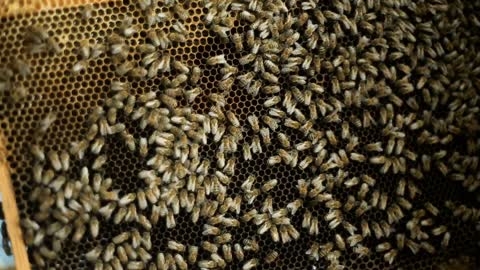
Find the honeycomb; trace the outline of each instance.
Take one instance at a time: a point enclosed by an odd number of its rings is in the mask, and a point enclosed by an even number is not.
[[[12,102],[8,92],[0,100],[0,128],[7,139],[8,161],[12,170],[12,178],[22,219],[33,218],[38,211],[39,204],[31,202],[30,196],[37,186],[32,176],[33,160],[29,145],[36,140],[38,123],[53,111],[58,117],[39,142],[45,153],[69,149],[72,143],[83,139],[90,127],[88,119],[97,106],[108,109],[107,100],[113,97],[111,83],[117,81],[130,83],[129,94],[138,98],[152,91],[159,97],[165,90],[164,79],[174,80],[178,74],[173,71],[142,80],[116,74],[116,63],[107,52],[89,61],[87,69],[72,75],[72,68],[81,58],[77,50],[86,39],[90,44],[108,44],[107,38],[117,31],[126,18],[132,18],[131,25],[140,30],[124,40],[130,46],[127,61],[141,62],[143,56],[135,48],[148,42],[147,34],[150,28],[172,32],[176,21],[181,20],[170,5],[154,1],[155,13],[172,12],[173,18],[149,26],[137,1],[122,0],[92,4],[92,15],[87,20],[83,19],[84,5],[45,9],[0,18],[0,63],[10,63],[19,58],[29,63],[31,74],[26,79],[16,74],[14,79],[30,92],[21,102]],[[407,168],[421,168],[421,155],[433,155],[442,149],[447,151],[447,161],[455,152],[478,159],[480,141],[478,123],[480,25],[475,11],[480,7],[479,2],[461,1],[425,1],[417,3],[410,1],[367,1],[350,2],[352,9],[362,4],[375,7],[358,19],[358,34],[342,33],[338,22],[333,23],[329,18],[322,27],[324,33],[336,33],[336,49],[313,49],[311,54],[324,55],[325,63],[316,75],[300,69],[299,75],[307,76],[308,82],[320,85],[326,90],[316,97],[329,102],[344,100],[343,93],[330,93],[338,81],[343,82],[341,71],[331,65],[339,55],[345,55],[348,47],[359,43],[362,35],[382,47],[384,39],[392,45],[397,39],[406,41],[412,54],[424,54],[433,57],[426,60],[416,56],[377,60],[379,66],[397,67],[398,80],[405,72],[401,67],[412,67],[408,79],[416,84],[423,76],[431,79],[428,84],[434,96],[441,98],[432,115],[442,121],[449,118],[453,102],[463,102],[472,117],[458,123],[462,129],[445,145],[420,143],[423,130],[443,136],[450,134],[441,127],[430,126],[423,129],[403,128],[405,148],[417,154],[417,160],[406,159]],[[214,103],[209,97],[213,94],[223,94],[225,99],[224,112],[234,112],[242,128],[243,138],[238,141],[239,151],[225,156],[236,159],[235,170],[227,187],[226,197],[243,195],[242,184],[251,174],[256,177],[256,188],[274,178],[279,182],[268,194],[261,193],[251,206],[242,201],[242,215],[231,215],[238,219],[252,208],[260,210],[267,197],[272,197],[274,211],[299,198],[298,179],[314,179],[321,172],[314,165],[304,169],[282,164],[269,166],[266,161],[284,148],[277,138],[278,132],[287,135],[292,146],[306,141],[304,133],[281,124],[271,135],[272,144],[262,144],[263,153],[252,153],[252,160],[243,160],[241,146],[258,136],[250,127],[247,117],[255,114],[259,119],[270,112],[263,104],[273,95],[262,92],[255,96],[235,82],[229,91],[221,90],[222,66],[206,64],[211,57],[223,54],[227,64],[238,68],[238,75],[254,70],[250,66],[239,63],[248,53],[246,49],[239,52],[232,41],[226,40],[210,29],[205,20],[210,7],[202,1],[178,2],[189,13],[184,22],[187,33],[185,42],[174,44],[162,52],[191,68],[195,66],[202,70],[198,85],[203,91],[190,105],[185,98],[178,97],[178,107],[191,107],[194,113],[208,114]],[[478,190],[468,193],[465,187],[432,167],[421,180],[414,180],[411,174],[381,173],[378,164],[351,162],[342,169],[352,177],[371,176],[376,182],[364,200],[369,199],[376,188],[394,201],[398,182],[407,176],[423,192],[410,202],[419,210],[428,201],[442,210],[434,219],[436,224],[446,225],[452,237],[448,247],[429,254],[423,250],[414,255],[404,248],[390,265],[382,254],[374,251],[377,244],[387,240],[394,244],[396,231],[403,232],[412,213],[404,211],[405,217],[397,224],[391,236],[381,240],[370,237],[361,242],[373,251],[363,258],[348,248],[337,260],[348,269],[433,269],[452,258],[470,256],[477,260],[479,235],[472,220],[466,222],[452,214],[452,210],[444,206],[446,201],[478,209]],[[241,226],[224,230],[232,235],[231,244],[242,243],[246,239],[255,239],[260,247],[258,252],[245,252],[245,260],[241,262],[235,259],[224,268],[241,270],[246,260],[259,258],[257,269],[326,269],[329,265],[327,259],[313,260],[305,254],[314,242],[323,244],[334,241],[335,235],[343,230],[340,226],[332,230],[324,217],[330,210],[321,203],[305,198],[303,205],[295,215],[290,216],[291,224],[300,232],[299,239],[285,243],[275,243],[269,233],[257,234],[259,227],[251,222],[242,222]],[[86,232],[81,242],[65,241],[55,258],[39,266],[34,254],[36,247],[29,248],[30,261],[41,269],[93,269],[84,255],[98,245],[107,246],[119,233],[145,229],[135,222],[115,224],[100,216],[100,234],[95,238]],[[108,156],[102,175],[113,179],[111,189],[120,191],[120,197],[139,190],[144,185],[137,175],[148,168],[145,164],[153,151],[145,158],[129,150],[120,135],[106,136],[102,153]],[[205,217],[196,223],[192,223],[190,213],[182,211],[175,217],[176,227],[167,228],[163,219],[150,230],[153,262],[157,253],[168,251],[168,241],[173,240],[183,244],[201,246],[202,241],[213,241],[213,237],[202,234]],[[60,44],[61,52],[57,54],[47,52],[29,53],[24,38],[27,26],[42,26]],[[350,121],[350,134],[359,138],[356,152],[369,158],[376,156],[362,147],[370,143],[381,142],[384,147],[389,143],[381,124],[357,126]],[[323,132],[332,131],[338,143],[330,143],[324,148],[331,153],[337,153],[349,145],[349,140],[342,137],[342,121],[329,121],[320,112],[312,128]],[[419,117],[433,107],[421,90],[400,96],[404,101],[403,106],[394,106],[395,114],[415,113]],[[344,121],[357,117],[362,121],[368,112],[378,123],[382,113],[380,104],[367,105],[367,100],[360,106],[350,106],[334,112]],[[346,1],[333,1],[328,3],[287,1],[290,14],[301,21],[312,4],[321,12],[335,10]],[[359,219],[353,210],[344,213],[344,218],[360,230],[362,218],[369,222],[387,220],[387,212],[372,208]],[[148,138],[153,131],[152,126],[142,129],[139,123],[122,114],[119,109],[117,122],[126,124],[126,130],[136,138]],[[240,19],[237,11],[230,7],[227,12],[233,19],[230,34],[247,35],[251,22]],[[82,161],[72,159],[68,177],[78,179],[82,167],[91,165],[97,157],[89,152]],[[208,143],[200,147],[199,155],[215,164],[219,145],[209,134]],[[318,218],[319,233],[313,237],[301,224],[306,211]],[[331,190],[335,199],[345,203],[350,195],[356,195],[358,190],[338,185]],[[396,18],[415,18],[417,27],[411,36],[396,32],[413,26],[401,24],[395,28]],[[276,95],[285,100],[285,90],[297,85],[291,78],[281,75],[278,84],[283,91]],[[374,84],[395,90],[394,82],[382,78],[384,70],[378,67]],[[441,44],[446,53],[457,52],[448,57],[432,56],[432,42]],[[263,260],[272,249],[278,252],[278,259],[270,265]],[[209,260],[209,253],[201,248],[197,260]],[[415,98],[420,110],[406,104],[409,98]],[[438,91],[434,83],[439,81],[450,86]],[[441,238],[435,237],[429,242],[439,248]],[[294,29],[303,35],[307,29],[294,24]],[[299,164],[307,155],[308,151],[301,151],[298,158]],[[473,181],[479,182],[478,172],[461,171],[476,177]],[[53,246],[53,239],[46,236],[44,246]],[[309,41],[302,35],[298,41],[304,47]],[[299,112],[309,116],[308,107],[299,107]],[[380,97],[383,102],[395,103],[392,99]],[[246,5],[262,1],[239,1]],[[137,210],[148,217],[149,211]],[[313,21],[315,17],[313,10],[309,16]],[[420,42],[416,48],[412,39]]]

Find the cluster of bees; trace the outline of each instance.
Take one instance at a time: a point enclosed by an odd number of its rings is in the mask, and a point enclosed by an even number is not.
[[[253,269],[262,265],[273,268],[281,258],[279,249],[274,246],[262,247],[257,239],[266,237],[279,246],[309,235],[308,248],[303,252],[316,266],[321,259],[331,269],[344,269],[344,254],[366,257],[379,253],[389,265],[402,254],[434,253],[448,248],[452,235],[449,225],[440,223],[441,216],[453,216],[474,227],[480,219],[480,207],[456,201],[434,204],[420,186],[427,181],[453,181],[478,200],[480,182],[479,165],[480,141],[478,119],[480,58],[470,37],[459,31],[452,33],[462,23],[480,31],[480,19],[473,13],[463,14],[466,4],[437,1],[414,3],[409,1],[335,0],[321,8],[319,1],[273,0],[203,1],[206,11],[201,22],[223,42],[231,45],[241,57],[235,63],[222,53],[203,60],[205,65],[218,70],[222,77],[215,85],[219,91],[207,95],[199,84],[203,71],[199,66],[190,66],[168,54],[167,49],[186,42],[190,34],[184,24],[189,15],[183,4],[173,0],[140,0],[137,4],[149,29],[145,30],[125,18],[116,31],[106,38],[106,44],[81,43],[78,51],[80,60],[72,66],[72,74],[86,72],[91,59],[104,55],[111,57],[116,75],[128,79],[111,81],[108,99],[88,115],[88,130],[81,140],[62,151],[45,151],[40,139],[29,147],[33,155],[32,180],[35,185],[29,197],[37,212],[21,221],[34,265],[51,268],[66,242],[81,243],[87,236],[98,240],[106,224],[133,226],[87,252],[84,257],[94,269],[222,269],[233,263],[243,270]],[[128,150],[144,159],[144,167],[138,174],[138,191],[129,193],[113,188],[115,180],[105,173],[109,158],[107,152],[109,137],[120,139]],[[307,172],[311,177],[304,179],[271,179],[262,182],[253,174],[240,180],[240,194],[228,192],[237,173],[237,164],[254,159],[272,144],[278,145],[273,154],[259,163],[272,168],[279,166]],[[204,240],[198,243],[182,243],[173,239],[165,239],[166,249],[157,252],[152,242],[152,229],[163,224],[167,230],[177,227],[176,216],[186,213],[193,224],[201,224]],[[244,120],[227,107],[226,96],[236,87],[261,103],[266,112],[263,116],[251,111]],[[26,35],[34,48],[62,53],[59,45],[36,26]],[[277,203],[272,194],[281,181],[295,181],[294,200]],[[162,76],[159,90],[136,95],[130,81],[151,79]],[[249,224],[257,228],[255,237],[236,241],[231,230]],[[39,122],[35,137],[41,139],[57,118],[52,112]],[[14,72],[28,76],[20,60],[13,64],[12,72],[0,74],[0,88],[5,86]],[[205,97],[210,106],[206,114],[195,111],[192,104]],[[378,130],[379,137],[367,142],[357,134],[361,130]],[[144,43],[131,47],[127,39],[142,31],[146,33]],[[376,169],[375,174],[353,173],[350,168],[366,164]],[[208,158],[201,150],[207,143],[216,145],[215,156]],[[317,238],[322,230],[331,230],[333,238],[321,243]],[[166,21],[172,22],[170,31],[158,30],[153,26]],[[237,20],[245,26],[243,32],[231,33]],[[378,183],[398,179],[388,184],[393,190],[383,190]],[[145,137],[137,136],[133,129],[152,131]],[[82,10],[85,20],[92,16],[91,6]],[[368,214],[374,211],[382,213],[382,218],[372,220]],[[132,51],[141,54],[140,60],[128,60]],[[168,6],[169,12],[155,13],[157,6]],[[328,80],[320,82],[316,79],[322,74],[329,74]],[[463,148],[450,147],[461,139]],[[325,215],[318,215],[316,209],[325,209]],[[264,256],[258,256],[261,249],[268,249]],[[294,217],[300,217],[300,225],[293,222]],[[448,18],[447,11],[460,18]],[[431,149],[418,153],[418,147]],[[329,228],[320,227],[322,220]],[[347,196],[338,195],[347,190]]]

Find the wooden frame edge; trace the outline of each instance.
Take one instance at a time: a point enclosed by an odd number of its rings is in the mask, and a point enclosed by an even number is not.
[[[29,261],[26,247],[23,239],[20,222],[19,214],[15,198],[15,194],[11,180],[9,167],[6,159],[7,153],[5,146],[5,140],[0,130],[0,191],[2,194],[3,209],[8,232],[12,248],[15,264],[15,269],[26,270],[30,270],[31,266]]]

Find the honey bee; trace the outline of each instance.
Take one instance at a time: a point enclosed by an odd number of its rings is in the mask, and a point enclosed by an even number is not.
[[[368,202],[362,201],[361,201],[360,205],[358,207],[355,212],[356,216],[360,216],[364,214],[364,213],[370,209],[370,206],[366,203]]]
[[[132,62],[128,61],[126,61],[116,67],[116,73],[120,76],[126,75],[129,72],[133,69],[135,68],[135,66]],[[86,63],[85,65],[84,63],[85,67],[84,70],[86,67]],[[77,71],[77,72],[78,73],[80,71]],[[75,65],[74,68],[75,70]],[[78,67],[76,68],[78,69]]]
[[[253,72],[250,72],[237,76],[238,82],[239,80],[239,86],[243,88],[248,88],[255,76],[255,73]]]
[[[278,127],[279,120],[271,117],[267,115],[265,115],[262,117],[262,121],[273,131],[275,131]]]
[[[313,161],[313,157],[309,156],[308,156],[304,158],[298,165],[300,169],[305,170]]]
[[[173,240],[169,240],[167,245],[169,249],[170,249],[177,252],[185,252],[186,248],[183,244],[180,243]]]
[[[437,209],[432,203],[428,202],[424,204],[424,206],[427,211],[429,211],[432,215],[437,216],[439,213],[438,207]]]
[[[202,248],[207,251],[211,253],[217,253],[218,249],[218,246],[215,244],[207,241],[203,241],[201,244]]]
[[[319,230],[318,219],[317,217],[313,217],[310,224],[309,229],[309,234],[312,235],[317,235],[319,234]]]
[[[219,235],[214,237],[214,242],[217,244],[225,244],[231,241],[232,239],[232,235],[229,233],[225,233],[221,235]]]
[[[107,156],[105,155],[99,155],[94,161],[91,168],[94,170],[100,170],[102,166],[106,163],[107,159]]]
[[[371,200],[370,203],[372,207],[377,207],[378,205],[378,204],[380,197],[380,192],[377,190],[375,190],[372,194]]]
[[[261,146],[260,139],[257,135],[255,135],[252,140],[251,146],[250,147],[253,153],[262,153],[263,151]]]
[[[351,159],[358,162],[363,162],[367,159],[366,158],[364,155],[357,153],[351,153],[350,155],[350,159]]]
[[[42,165],[37,163],[38,164],[35,164],[32,170],[33,172],[33,177],[35,181],[36,182],[40,184],[41,182],[42,184],[43,176],[43,167]],[[63,186],[63,183],[62,184]]]
[[[246,200],[248,204],[252,204],[255,200],[260,194],[260,190],[258,189],[252,189],[254,190],[249,190],[245,191],[244,199]]]
[[[19,75],[25,78],[31,74],[31,70],[29,64],[29,63],[24,60],[20,59],[14,59],[11,65],[12,69]],[[9,73],[11,74],[7,74],[1,75],[6,77],[5,79],[6,81],[10,79],[11,78],[8,78],[13,76],[13,72],[11,70],[9,71],[5,70],[5,73]]]
[[[258,133],[260,130],[259,122],[257,117],[254,115],[249,115],[247,118],[247,120],[251,126],[252,130],[256,133]]]
[[[208,64],[206,65],[223,65],[227,64],[224,53],[220,55],[217,55],[209,58],[206,63]]]
[[[346,202],[344,203],[343,208],[344,210],[348,212],[349,211],[355,206],[356,201],[354,196],[350,195],[349,195]]]
[[[230,111],[229,110],[226,114],[227,118],[233,126],[238,127],[240,127],[240,123],[238,119],[234,113]]]
[[[375,185],[376,181],[376,180],[369,176],[370,175],[362,174],[361,177],[362,181],[368,185],[372,187]]]
[[[119,28],[120,32],[122,33],[124,37],[130,37],[132,36],[140,30],[138,26],[132,26],[133,19],[130,17],[126,17],[122,22]]]
[[[238,68],[228,65],[226,65],[220,69],[220,71],[223,76],[222,80],[227,80],[225,79],[231,78],[238,72]]]
[[[119,260],[121,263],[126,264],[129,260],[128,256],[124,247],[122,246],[117,246],[116,249],[116,256]]]
[[[286,113],[280,109],[275,108],[271,108],[269,111],[269,115],[275,118],[284,118],[286,115]]]
[[[374,143],[368,144],[365,146],[365,150],[370,152],[373,151],[378,152],[382,152],[383,150],[382,145],[381,147],[381,142],[378,142]]]
[[[137,253],[132,246],[128,243],[123,243],[122,246],[118,246],[117,248],[117,256],[120,257],[122,256],[118,256],[118,255],[121,251],[123,254],[123,252],[128,256],[127,260],[127,262],[129,258],[131,260],[135,260],[138,258],[138,254]]]
[[[271,60],[265,60],[264,63],[266,68],[270,70],[273,74],[278,75],[280,73],[280,69],[277,64],[276,64]]]
[[[265,145],[270,145],[271,143],[270,132],[268,128],[263,128],[260,130],[260,134]]]
[[[297,188],[299,192],[301,197],[305,198],[308,192],[308,186],[309,186],[308,182],[303,179],[299,179],[297,184]]]
[[[277,104],[281,101],[281,98],[279,96],[275,96],[273,97],[272,97],[264,102],[264,106],[268,108],[269,107],[271,107]]]
[[[135,67],[128,71],[128,75],[134,78],[139,79],[145,78],[147,76],[148,72],[145,68],[141,67]]]
[[[158,53],[154,51],[155,52],[149,53],[144,56],[143,57],[141,62],[142,62],[143,67],[147,67],[153,63],[153,62],[158,60],[159,59],[159,55]]]
[[[433,229],[432,230],[432,234],[436,236],[443,234],[447,232],[447,227],[444,225],[442,225],[437,227]]]
[[[326,136],[330,144],[335,145],[337,145],[338,142],[334,133],[332,132],[334,131],[329,130],[326,132]]]
[[[313,242],[313,243],[310,247],[306,252],[306,256],[307,255],[312,258],[316,260],[317,262],[320,258],[320,251],[319,253],[320,248],[319,244],[315,242]]]
[[[280,229],[280,233],[282,230],[281,228],[284,227],[287,229],[287,232],[292,239],[294,240],[298,240],[299,236],[300,238],[300,233],[290,224],[286,224],[280,228]]]
[[[265,262],[268,264],[270,264],[274,262],[279,256],[278,252],[273,250],[273,251],[268,252],[266,256],[265,257]]]
[[[59,54],[62,50],[59,43],[58,42],[54,37],[48,37],[46,41],[46,43],[48,50],[56,54]]]
[[[155,52],[156,51],[156,47],[154,45],[150,44],[139,44],[137,48],[140,53],[145,54],[150,54]]]
[[[407,189],[408,189],[410,194],[410,198],[413,199],[416,197],[416,194],[421,194],[421,192],[418,188],[412,181],[408,181],[407,184]]]
[[[251,63],[254,62],[257,56],[255,54],[251,53],[249,54],[247,54],[239,59],[239,64],[243,66]]]
[[[420,245],[412,240],[407,238],[405,242],[407,246],[413,254],[417,254],[420,248]]]
[[[237,52],[239,52],[243,51],[243,35],[238,34],[240,33],[234,33],[230,38],[235,46],[235,50],[236,48]],[[239,16],[242,16],[243,12],[239,14],[242,14]],[[248,13],[248,11],[243,11],[246,12]]]
[[[83,20],[87,20],[91,18],[93,15],[93,6],[89,4],[85,5],[84,5],[81,11],[81,15],[83,19]]]
[[[136,148],[135,140],[132,134],[130,134],[126,131],[125,130],[121,132],[122,139],[123,138],[125,141],[125,143],[129,150],[133,152],[137,149]]]
[[[277,85],[267,85],[269,86],[265,86],[262,88],[262,92],[268,95],[273,94],[279,93],[280,91],[280,87]]]
[[[174,5],[173,6],[173,11],[174,11],[177,16],[178,14],[179,19],[183,21],[186,21],[188,17],[188,11],[187,11],[182,7],[184,6],[180,4],[176,4]]]
[[[45,161],[45,154],[43,149],[37,144],[32,144],[30,147],[30,152],[32,153],[36,160],[41,162]]]
[[[119,206],[126,206],[131,203],[136,199],[136,193],[130,193],[123,196],[123,197],[119,199],[118,204],[119,202]]]
[[[183,257],[182,255],[178,254],[177,253],[174,257],[176,263],[179,269],[184,270],[188,269],[188,267],[187,263]]]
[[[226,92],[229,92],[232,88],[234,81],[234,77],[230,77],[220,81],[218,84],[219,88]]]
[[[60,171],[62,168],[62,163],[58,154],[56,151],[49,151],[47,155],[50,162],[50,163],[55,171]]]
[[[374,221],[372,223],[372,228],[376,238],[379,239],[383,237],[384,236],[382,228],[381,229],[380,224]]]
[[[249,270],[255,268],[256,266],[257,268],[258,262],[259,264],[258,259],[255,258],[251,259],[245,262],[242,267],[242,270]]]
[[[441,241],[441,247],[443,248],[447,248],[449,244],[451,236],[450,232],[446,231]]]
[[[57,117],[56,113],[54,112],[50,112],[41,120],[39,122],[36,131],[37,134],[41,136],[45,134],[51,125],[56,121]]]
[[[117,245],[122,243],[129,239],[130,237],[130,233],[128,232],[123,232],[112,238],[112,242]]]
[[[49,36],[48,31],[44,28],[38,25],[33,25],[31,26],[30,26],[26,29],[25,38],[28,41],[34,43],[40,43],[44,41],[49,38]]]
[[[240,17],[241,19],[251,23],[255,22],[257,19],[255,15],[248,11],[243,8],[242,7],[242,11],[240,13]]]
[[[159,31],[157,32],[153,30],[151,30],[147,32],[147,38],[154,44],[142,44],[137,47],[139,51],[139,52],[144,53],[149,53],[147,54],[153,53],[156,51],[156,47],[160,47],[163,49],[167,49],[171,42],[163,31]]]
[[[100,256],[103,250],[103,247],[101,246],[96,246],[96,247],[86,253],[85,256],[87,260],[87,261],[91,262],[95,262]]]
[[[391,265],[396,257],[398,253],[399,252],[395,249],[393,249],[389,251],[384,254],[384,260],[390,264]]]
[[[106,262],[110,262],[113,258],[115,249],[115,245],[112,243],[111,243],[107,245],[103,252],[103,261]]]
[[[354,247],[358,245],[363,239],[363,236],[359,234],[353,234],[347,238],[347,242],[348,242],[350,247]]]
[[[236,159],[232,158],[228,160],[224,168],[223,169],[226,174],[232,176],[234,175]]]
[[[246,88],[246,89],[248,93],[249,94],[255,97],[256,96],[257,96],[259,92],[262,87],[262,82],[259,80],[253,80],[253,83],[249,84]]]
[[[405,192],[406,183],[405,179],[402,178],[398,183],[396,191],[396,194],[400,196],[404,196]]]
[[[376,252],[384,252],[390,250],[392,248],[390,243],[388,242],[384,242],[380,244],[378,244],[375,248]]]
[[[132,270],[136,270],[145,269],[146,267],[144,262],[142,261],[129,261],[126,265],[127,269]],[[123,269],[123,267],[120,268]]]
[[[403,208],[407,210],[410,210],[412,208],[412,204],[409,201],[402,197],[398,197],[397,200],[398,204]]]
[[[369,190],[369,188],[367,184],[366,183],[362,183],[358,192],[357,195],[360,199],[364,199]]]
[[[434,254],[435,252],[435,247],[429,243],[427,242],[424,241],[420,242],[420,247],[426,251],[431,254]]]
[[[144,248],[140,247],[137,250],[137,252],[142,261],[145,263],[151,260],[152,257]]]
[[[136,206],[134,204],[130,204],[127,209],[124,220],[127,222],[132,222],[134,220],[138,220],[138,214],[136,210]]]
[[[386,208],[388,199],[388,195],[386,193],[382,192],[380,196],[379,203],[378,207],[380,208],[378,209],[385,210]]]
[[[249,144],[245,143],[244,145],[243,143],[242,149],[243,157],[245,161],[250,160],[254,157],[252,157],[251,149]]]
[[[382,229],[385,236],[385,237],[389,237],[393,230],[390,224],[388,223],[384,220],[382,220],[381,222],[380,220],[380,225]]]
[[[226,263],[224,259],[216,253],[215,253],[211,254],[211,256],[212,260],[216,263],[218,267],[223,268],[225,268],[227,264]]]
[[[79,53],[82,58],[83,59],[85,60],[90,58],[91,54],[91,46],[89,40],[81,40],[79,46]]]
[[[148,250],[150,250],[152,248],[151,235],[149,232],[146,232],[142,234],[142,237],[141,242],[144,247]]]
[[[198,266],[203,269],[212,269],[216,267],[217,265],[215,261],[211,260],[202,260],[198,262]]]
[[[145,193],[143,190],[139,190],[136,197],[138,201],[139,208],[143,210],[147,208],[148,205]]]
[[[234,218],[223,218],[222,220],[222,224],[226,227],[236,227],[240,226],[240,222],[236,219]]]

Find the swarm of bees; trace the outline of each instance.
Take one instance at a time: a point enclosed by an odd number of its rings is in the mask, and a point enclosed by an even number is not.
[[[41,268],[53,268],[67,242],[80,243],[88,238],[96,244],[82,256],[91,269],[182,269],[253,269],[260,267],[275,269],[285,255],[281,247],[302,240],[309,246],[301,251],[315,269],[321,262],[328,270],[346,269],[345,257],[352,254],[357,257],[381,256],[387,265],[399,266],[399,257],[421,254],[435,254],[449,249],[455,236],[453,225],[444,222],[449,216],[474,229],[479,220],[480,86],[479,17],[472,11],[474,3],[431,1],[417,3],[413,1],[337,0],[324,4],[319,1],[275,0],[205,0],[200,3],[207,11],[202,17],[202,24],[239,55],[235,61],[220,52],[202,60],[204,65],[218,71],[217,91],[206,94],[199,83],[204,73],[200,66],[191,66],[170,54],[168,49],[186,43],[191,34],[185,25],[189,15],[185,3],[174,0],[139,0],[136,6],[144,17],[145,26],[141,27],[126,16],[103,43],[79,42],[78,61],[71,66],[71,76],[89,72],[90,61],[103,55],[110,57],[117,78],[111,80],[105,104],[94,109],[88,114],[87,132],[67,149],[55,151],[42,144],[42,138],[58,118],[53,110],[39,121],[34,142],[29,147],[34,160],[31,165],[32,191],[29,198],[36,211],[21,222],[33,264]],[[119,139],[128,151],[142,158],[144,168],[137,173],[137,190],[130,193],[113,187],[116,180],[106,173],[109,163],[108,141]],[[161,249],[152,242],[154,228],[175,229],[180,215],[187,215],[190,223],[201,226],[202,241],[190,243],[166,238]],[[309,176],[301,179],[282,178],[260,179],[254,171],[244,177],[238,177],[238,164],[252,160],[270,169],[282,167],[303,172]],[[432,202],[425,184],[446,181],[463,189],[469,201]],[[61,47],[45,29],[34,26],[26,29],[26,40],[32,53],[43,50],[61,54]],[[249,112],[245,118],[228,105],[227,96],[233,91],[245,91],[251,100],[258,100],[266,113]],[[0,93],[12,89],[14,75],[29,76],[28,63],[18,59],[0,77]],[[158,90],[137,94],[132,82],[161,77]],[[288,201],[280,201],[274,194],[287,180],[295,186]],[[123,231],[102,242],[98,241],[108,224],[125,225]],[[234,232],[241,226],[253,226],[256,235],[240,240]],[[201,99],[208,101],[207,113],[196,111],[193,104]],[[207,156],[202,149],[206,144],[215,145],[215,156]],[[81,12],[86,21],[92,16],[93,8],[87,5]],[[140,33],[144,43],[132,45],[128,39]],[[168,21],[172,27],[167,31],[154,26]],[[328,230],[330,237],[326,242],[318,236]],[[169,7],[168,12],[157,13],[157,7]],[[243,31],[235,31],[236,22],[243,25]],[[267,159],[257,159],[263,153],[268,153]],[[262,246],[267,239],[274,245]],[[367,166],[373,170],[354,170]],[[375,133],[371,138],[363,133]]]

